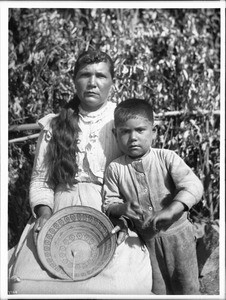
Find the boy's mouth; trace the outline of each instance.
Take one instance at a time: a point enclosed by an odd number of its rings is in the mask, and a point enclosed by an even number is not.
[[[136,149],[140,148],[139,145],[131,145],[130,144],[129,149]]]

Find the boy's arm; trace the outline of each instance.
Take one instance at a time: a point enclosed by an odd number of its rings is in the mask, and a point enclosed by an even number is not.
[[[103,210],[109,217],[114,225],[115,226],[119,225],[120,229],[117,239],[117,244],[120,245],[125,239],[128,234],[128,226],[127,222],[124,218],[121,213],[115,213],[113,210],[123,206],[123,200],[120,196],[120,192],[118,186],[118,177],[117,170],[113,163],[111,163],[106,170],[105,173],[103,189]]]
[[[180,218],[184,212],[185,209],[187,209],[183,203],[179,201],[173,201],[170,205],[157,212],[152,216],[148,217],[144,222],[142,226],[145,228],[151,226],[156,231],[164,230],[166,229]]]
[[[110,217],[114,217],[119,218],[123,216],[132,219],[139,219],[142,214],[142,210],[140,209],[138,204],[130,203],[123,199],[123,197],[120,191],[120,181],[119,179],[120,175],[120,171],[115,163],[111,163],[107,168],[105,174],[103,190],[103,209],[106,214]]]
[[[124,202],[120,195],[119,186],[119,178],[116,165],[112,162],[107,168],[105,172],[103,190],[103,210],[108,216],[110,213],[110,211],[112,207],[117,206],[124,203]],[[115,217],[119,217],[121,216],[117,216]]]
[[[163,230],[165,229],[179,219],[185,211],[190,209],[194,205],[200,201],[203,193],[203,187],[201,182],[191,169],[176,153],[170,151],[167,153],[166,164],[175,185],[176,193],[174,197],[172,202],[168,206],[163,208],[162,210],[155,213],[154,216],[146,219],[143,225],[144,228],[151,225],[154,229],[159,230]]]
[[[176,188],[176,193],[173,200],[176,201],[181,202],[186,210],[189,210],[192,206],[196,204],[201,200],[203,193],[203,186],[200,180],[194,173],[190,167],[175,153],[171,151],[171,156],[169,162],[168,168]]]

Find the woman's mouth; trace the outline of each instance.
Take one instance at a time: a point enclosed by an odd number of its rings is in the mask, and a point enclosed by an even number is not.
[[[96,96],[97,94],[97,93],[89,91],[84,93],[86,94],[84,95],[89,96]]]

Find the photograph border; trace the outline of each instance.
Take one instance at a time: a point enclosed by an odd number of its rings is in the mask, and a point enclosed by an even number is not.
[[[196,299],[196,296],[168,296],[164,297],[152,296],[136,296],[114,295],[58,295],[8,295],[7,288],[8,287],[7,252],[8,233],[7,229],[8,219],[7,217],[8,213],[8,190],[7,186],[8,162],[8,152],[7,148],[8,140],[8,135],[5,130],[8,126],[8,46],[8,9],[24,7],[31,8],[39,7],[48,8],[142,8],[194,8],[198,9],[205,8],[219,8],[221,12],[221,102],[220,115],[221,113],[220,124],[221,131],[220,144],[220,195],[221,201],[220,206],[220,265],[220,294],[216,296],[210,296],[200,295],[199,299],[225,299],[225,207],[225,203],[221,200],[225,199],[225,71],[225,12],[226,6],[225,1],[181,1],[176,1],[84,1],[0,1],[0,69],[1,73],[0,78],[0,89],[1,95],[0,106],[1,120],[0,127],[1,131],[0,138],[1,136],[0,163],[1,169],[0,176],[1,180],[0,225],[1,234],[0,245],[1,249],[0,254],[0,299],[80,299]]]

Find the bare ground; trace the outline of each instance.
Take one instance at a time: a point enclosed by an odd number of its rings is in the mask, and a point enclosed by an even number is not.
[[[200,288],[201,294],[206,295],[219,295],[220,290],[219,289],[219,227],[214,225],[208,224],[198,224],[198,229],[199,237],[197,241],[197,254],[199,266]]]

